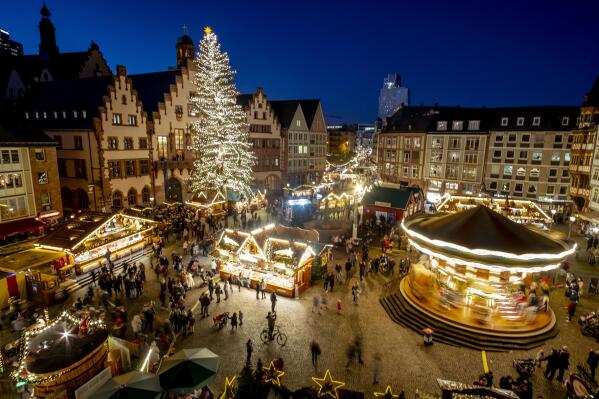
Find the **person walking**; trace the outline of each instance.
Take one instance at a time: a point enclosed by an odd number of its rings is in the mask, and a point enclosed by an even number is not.
[[[338,262],[335,266],[336,280],[340,283],[342,283],[342,277],[341,273],[342,269],[341,265]]]
[[[378,352],[374,354],[373,361],[373,385],[377,385],[379,382],[381,371],[381,354]]]
[[[325,271],[325,274],[323,276],[323,287],[326,293],[328,290],[329,280],[328,275]]]
[[[260,282],[256,282],[256,287],[255,285],[256,293],[256,299],[259,300],[260,298],[259,299],[260,291]]]
[[[261,299],[266,299],[266,293],[265,288],[266,290],[266,285],[264,281],[264,279],[262,279],[260,283],[260,289],[262,296],[261,294]]]
[[[239,326],[241,327],[243,324],[243,314],[241,310],[238,311]]]
[[[215,288],[214,286],[214,282],[212,278],[210,277],[208,281],[208,287],[210,300],[213,300],[213,293]],[[169,292],[171,291],[170,289]]]
[[[556,349],[552,349],[551,353],[542,359],[547,361],[546,369],[544,375],[545,373],[545,377],[551,381],[553,380],[555,373],[555,372],[558,368],[559,358],[559,354]]]
[[[569,300],[569,301],[567,305],[567,311],[568,315],[566,321],[566,322],[570,322],[575,314],[577,305],[579,298],[578,290],[576,289],[572,289],[570,293]]]
[[[237,329],[238,323],[238,318],[237,313],[234,312],[232,316],[230,317],[231,323],[231,329],[232,331]]]
[[[270,296],[271,304],[271,310],[274,314],[275,311],[275,308],[277,300],[277,297],[275,292],[273,291]]]
[[[588,357],[586,362],[589,366],[591,376],[593,380],[594,382],[595,380],[595,375],[597,367],[599,363],[599,354],[597,350],[590,350],[589,353]]]
[[[224,292],[225,297],[224,300],[228,300],[229,293],[228,284],[227,280],[225,280],[223,284]]]
[[[564,375],[565,371],[569,368],[569,359],[570,355],[566,346],[563,346],[559,353],[558,358],[558,372],[557,381],[562,382],[563,380]]]
[[[313,314],[315,310],[319,315],[320,313],[320,309],[319,307],[320,303],[320,299],[316,294],[313,298],[312,303],[313,305],[312,312]]]
[[[222,292],[222,287],[221,289],[220,284],[216,284],[215,291],[215,292],[217,299],[217,303],[220,303],[220,300]]]
[[[246,343],[246,364],[249,365],[251,364],[251,358],[253,351],[253,343],[250,337]]]
[[[315,341],[313,340],[310,345],[310,349],[312,357],[312,364],[316,370],[318,366],[317,367],[318,361],[318,357],[321,353],[321,350],[319,344]]]
[[[328,280],[329,282],[330,292],[333,292],[334,287],[335,283],[335,277],[333,273],[334,272],[330,272]]]

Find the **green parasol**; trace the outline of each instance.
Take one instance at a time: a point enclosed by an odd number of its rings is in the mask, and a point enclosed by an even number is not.
[[[114,377],[90,395],[88,399],[156,399],[160,398],[162,390],[158,376],[154,374],[133,371],[128,373]]]
[[[219,366],[219,356],[205,348],[196,348],[194,349],[184,349],[179,351],[169,358],[164,360],[158,372],[160,380],[160,384],[165,391],[173,393],[191,393],[197,389],[205,386],[215,379]]]

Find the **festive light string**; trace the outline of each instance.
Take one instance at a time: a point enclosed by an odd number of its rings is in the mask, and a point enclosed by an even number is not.
[[[530,273],[538,273],[553,270],[559,267],[559,263],[547,265],[540,267],[511,267],[487,264],[478,262],[474,262],[458,258],[450,257],[440,253],[431,250],[420,245],[412,239],[408,239],[409,243],[421,252],[434,257],[444,260],[449,263],[468,266],[479,269],[483,269],[495,272]]]
[[[518,254],[492,250],[482,249],[472,249],[457,244],[436,239],[432,239],[424,235],[411,230],[405,225],[404,221],[402,221],[401,226],[408,236],[425,242],[436,247],[447,248],[474,255],[481,256],[493,256],[513,260],[531,261],[532,260],[556,260],[563,259],[575,252],[577,244],[565,251],[555,254],[532,253]]]
[[[218,191],[225,188],[235,191],[243,198],[252,198],[251,184],[254,177],[252,169],[256,162],[249,140],[249,128],[243,108],[237,104],[237,91],[234,84],[235,71],[230,68],[228,53],[222,52],[216,35],[212,30],[206,29],[203,37],[199,44],[199,52],[194,61],[196,71],[192,79],[197,89],[189,101],[202,117],[192,123],[192,149],[196,157],[189,182],[191,190],[196,193],[208,190]]]
[[[25,381],[30,384],[34,383],[37,384],[54,380],[67,373],[72,371],[72,369],[65,370],[63,371],[44,378],[36,377],[36,373],[31,373],[27,371],[28,375],[23,378],[22,373],[26,371],[25,357],[27,357],[30,337],[36,336],[64,321],[67,320],[75,324],[79,324],[85,319],[73,317],[66,309],[60,315],[51,322],[38,328],[27,330],[21,334],[20,353],[17,369],[11,373],[11,378],[16,381]],[[95,320],[88,320],[88,326],[93,327],[105,328],[105,323],[100,319]]]

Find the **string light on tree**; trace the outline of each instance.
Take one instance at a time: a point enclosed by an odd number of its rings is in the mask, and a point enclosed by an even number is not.
[[[243,108],[237,104],[237,92],[234,82],[235,71],[230,68],[228,53],[222,51],[217,36],[210,27],[205,27],[203,39],[199,42],[199,52],[194,62],[196,68],[192,80],[198,89],[189,100],[199,116],[192,126],[192,149],[196,155],[190,180],[190,188],[197,195],[205,191],[221,191],[232,190],[237,193],[244,199],[249,200],[252,196],[251,184],[253,179],[252,168],[255,162],[248,136],[248,126]]]

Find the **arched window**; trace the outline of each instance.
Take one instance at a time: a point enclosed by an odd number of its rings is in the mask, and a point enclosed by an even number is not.
[[[150,204],[150,188],[147,186],[145,186],[142,190],[142,202],[145,206],[146,205]]]
[[[129,207],[133,206],[137,204],[137,193],[135,189],[131,188],[128,193],[127,195],[127,199],[128,205]]]
[[[122,193],[119,191],[115,191],[113,195],[113,208],[117,209],[121,209],[122,207],[122,200],[123,202]]]

